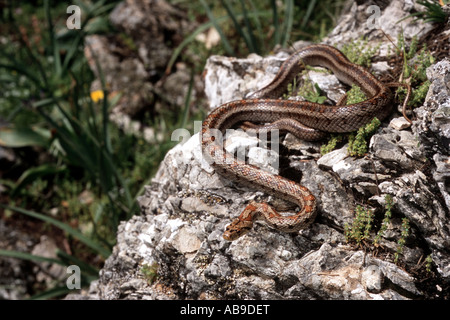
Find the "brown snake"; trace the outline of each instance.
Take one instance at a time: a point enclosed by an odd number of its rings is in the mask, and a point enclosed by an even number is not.
[[[305,187],[282,176],[271,174],[234,157],[223,148],[221,138],[225,130],[245,121],[261,124],[257,126],[249,124],[248,127],[263,130],[279,129],[284,132],[290,132],[300,138],[307,140],[318,140],[328,132],[351,132],[366,124],[375,117],[382,121],[392,110],[392,94],[388,86],[402,86],[402,84],[393,83],[386,85],[377,80],[372,74],[362,67],[352,63],[336,48],[326,45],[311,45],[296,52],[283,63],[273,81],[263,88],[251,95],[249,99],[233,101],[222,105],[212,111],[202,124],[201,141],[203,154],[216,171],[228,178],[259,189],[298,205],[301,209],[296,214],[285,216],[278,213],[269,204],[252,201],[236,219],[227,227],[223,237],[227,240],[235,240],[250,230],[254,220],[263,219],[273,228],[286,232],[296,232],[312,223],[316,215],[316,200],[313,194]],[[305,65],[319,66],[329,68],[343,83],[359,85],[369,99],[355,104],[331,106],[309,102],[277,99]],[[408,86],[408,93],[404,106],[409,98],[410,90]]]

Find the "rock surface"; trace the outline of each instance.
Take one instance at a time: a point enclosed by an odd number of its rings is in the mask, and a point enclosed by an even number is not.
[[[318,159],[320,143],[306,143],[288,135],[282,144],[278,161],[270,161],[269,167],[308,187],[318,199],[318,218],[310,227],[293,235],[270,229],[264,224],[258,224],[246,235],[233,242],[227,242],[222,237],[224,227],[241,212],[249,200],[267,197],[263,193],[233,183],[217,174],[202,157],[198,133],[168,152],[156,176],[139,201],[143,214],[119,225],[117,244],[100,273],[100,280],[91,286],[91,297],[103,299],[410,299],[449,298],[450,267],[450,199],[449,195],[450,175],[449,144],[450,132],[449,93],[450,61],[443,60],[430,67],[427,74],[432,83],[425,104],[415,110],[416,118],[412,128],[389,126],[390,119],[385,120],[371,140],[368,153],[362,158],[349,157],[346,145]],[[212,107],[243,96],[248,92],[263,86],[276,72],[286,54],[264,58],[253,56],[243,59],[211,57],[205,69],[206,93]],[[377,247],[369,240],[360,247],[346,241],[345,228],[354,221],[356,204],[364,204],[374,209],[375,221],[379,228],[383,219],[386,193],[393,197],[392,217]],[[381,41],[382,33],[363,24],[367,7],[355,3],[325,42],[332,44],[341,43],[368,33],[370,41]],[[383,26],[392,26],[393,30],[384,30],[395,37],[399,26],[395,22],[408,15],[414,6],[412,1],[391,1],[387,8],[381,8]],[[426,33],[430,26],[406,20],[404,32],[407,40],[413,35]],[[410,230],[397,263],[394,263],[404,217],[408,218]],[[227,138],[249,139],[237,131]],[[252,152],[247,157],[261,163],[258,153]],[[426,256],[432,259],[426,272]],[[381,48],[387,47],[388,42],[383,42]],[[394,112],[393,118],[401,117]]]

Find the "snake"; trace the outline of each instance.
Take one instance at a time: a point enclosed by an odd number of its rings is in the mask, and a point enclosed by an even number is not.
[[[222,104],[211,112],[202,123],[200,138],[202,154],[215,171],[226,178],[285,200],[299,207],[298,211],[292,214],[281,214],[271,205],[266,202],[250,201],[241,214],[227,226],[223,234],[224,239],[230,241],[236,240],[251,230],[255,220],[263,220],[272,228],[285,232],[293,233],[306,228],[314,221],[317,214],[316,198],[308,188],[285,177],[265,171],[236,157],[224,149],[222,137],[226,130],[241,124],[249,130],[261,132],[277,129],[281,132],[290,132],[299,138],[311,141],[319,140],[329,133],[353,132],[376,117],[381,121],[391,113],[393,102],[393,94],[388,87],[405,85],[396,83],[384,84],[363,67],[349,61],[341,51],[332,46],[321,44],[316,44],[299,49],[283,62],[278,72],[269,84],[241,99]],[[324,67],[332,71],[339,80],[349,85],[357,84],[369,98],[361,102],[345,105],[327,105],[311,102],[279,99],[299,72],[304,69],[306,65]],[[410,94],[410,89],[408,85],[408,93],[403,106],[403,113]]]

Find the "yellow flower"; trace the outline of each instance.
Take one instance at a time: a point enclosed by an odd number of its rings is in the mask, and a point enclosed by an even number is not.
[[[101,90],[95,90],[97,91],[92,91],[90,94],[91,98],[94,102],[98,102],[99,100],[103,100],[104,98],[104,92]]]

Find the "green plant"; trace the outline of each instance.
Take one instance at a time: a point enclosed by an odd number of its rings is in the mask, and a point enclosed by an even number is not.
[[[444,12],[440,4],[439,4],[434,1],[426,0],[418,1],[416,2],[425,7],[425,11],[416,12],[404,18],[399,21],[400,22],[408,18],[413,17],[417,20],[422,20],[425,22],[439,23],[443,23],[447,21],[448,17],[448,13]]]
[[[368,47],[368,40],[361,37],[361,38],[353,41],[343,46],[341,51],[351,62],[360,65],[367,67],[370,67],[372,59],[374,55],[378,50],[381,44],[374,47]]]
[[[395,253],[394,254],[394,262],[397,263],[400,257],[403,252],[403,249],[406,242],[406,240],[410,233],[410,230],[409,219],[405,218],[402,219],[401,231],[401,235],[397,242],[397,248]]]
[[[80,268],[81,286],[87,286],[93,280],[97,278],[98,274],[98,269],[90,264],[83,261],[73,255],[70,255],[60,250],[56,252],[57,258],[49,258],[24,252],[9,250],[0,250],[0,256],[12,257],[31,261],[46,262],[58,264],[63,266],[76,265]],[[78,240],[97,254],[105,258],[111,254],[110,250],[102,244],[86,236],[79,231],[71,227],[67,224],[45,215],[21,208],[17,207],[4,205],[0,203],[0,207],[6,210],[14,211],[45,222],[55,226]],[[32,297],[32,299],[45,299],[52,298],[70,293],[72,291],[66,286],[62,286],[58,285]]]
[[[328,144],[321,145],[320,148],[320,154],[323,155],[324,155],[332,151],[336,148],[337,144],[342,142],[344,139],[344,135],[342,134],[331,134],[331,137],[327,143]]]
[[[327,98],[327,97],[323,95],[322,91],[316,83],[313,84],[308,78],[304,83],[304,85],[299,88],[298,95],[302,95],[307,101],[315,103],[323,104]]]
[[[287,92],[283,95],[282,99],[287,99],[293,96],[302,96],[306,101],[322,104],[327,98],[323,93],[319,86],[315,83],[312,82],[310,78],[306,77],[307,73],[305,69],[301,74],[306,76],[302,84],[301,86],[297,88],[297,80],[298,79],[294,78],[293,82],[288,84],[287,88]]]
[[[367,99],[366,95],[365,94],[360,87],[354,84],[352,84],[351,88],[346,94],[346,104],[348,105],[358,103]]]
[[[375,246],[379,245],[380,242],[382,237],[386,231],[391,221],[392,216],[392,212],[391,212],[393,205],[393,200],[391,195],[387,194],[385,196],[385,211],[384,218],[383,218],[381,226],[375,237],[373,242]]]
[[[129,152],[122,152],[119,148],[130,149],[130,144],[122,147],[120,143],[131,141],[115,135],[119,130],[110,125],[108,112],[119,96],[110,99],[103,78],[101,95],[94,99],[90,97],[90,85],[94,78],[83,53],[84,37],[99,30],[104,30],[108,20],[103,18],[116,4],[103,0],[91,4],[77,3],[84,9],[81,30],[67,30],[64,25],[61,32],[57,32],[49,0],[45,0],[43,9],[36,12],[36,19],[43,19],[46,23],[46,30],[37,23],[33,26],[35,32],[31,38],[26,21],[22,21],[14,15],[14,4],[10,8],[10,22],[4,40],[0,45],[0,82],[13,94],[7,95],[0,102],[5,108],[1,110],[9,125],[0,130],[0,145],[16,148],[33,147],[46,155],[47,161],[43,163],[31,161],[22,164],[23,170],[17,181],[2,181],[9,189],[10,205],[0,205],[5,212],[22,214],[55,226],[63,230],[71,242],[81,243],[88,248],[88,255],[97,255],[104,259],[108,256],[115,241],[115,232],[120,221],[138,212],[138,207],[135,199],[144,187],[126,177],[128,166],[133,167],[122,155],[130,156]],[[57,262],[81,265],[83,284],[87,285],[97,274],[97,268],[81,260],[76,249],[71,256],[59,251]],[[31,260],[40,260],[34,255],[2,250],[0,254]],[[84,191],[92,195],[94,202],[85,204],[78,199]],[[38,297],[60,294],[62,289],[54,287]],[[58,220],[50,217],[47,213],[57,207]],[[82,232],[70,227],[68,223],[77,223]],[[45,213],[39,213],[25,209],[31,206]],[[62,11],[65,15],[66,3]],[[85,252],[80,255],[86,257]]]
[[[321,156],[333,150],[337,145],[345,140],[344,137],[347,137],[349,145],[348,147],[348,151],[351,156],[362,156],[367,152],[368,141],[372,135],[376,132],[381,123],[376,117],[371,122],[359,128],[357,132],[341,135],[332,135],[331,139],[324,145],[320,146]],[[351,62],[369,67],[373,56],[379,48],[379,46],[366,48],[368,41],[362,38],[361,38],[343,46],[342,51]],[[353,84],[350,89],[346,94],[345,100],[347,105],[361,102],[368,98],[358,85]]]
[[[360,246],[364,243],[367,247],[371,243],[375,246],[379,246],[382,237],[385,231],[386,231],[391,220],[392,214],[393,201],[392,196],[385,194],[385,214],[379,230],[373,239],[370,234],[372,230],[374,221],[374,215],[373,211],[358,205],[355,210],[355,217],[351,225],[347,223],[344,226],[344,232],[347,242],[353,242]],[[403,252],[403,249],[406,243],[406,240],[410,233],[409,219],[403,217],[401,227],[400,229],[401,233],[397,243],[396,251],[394,253],[394,262],[398,263],[399,259]]]
[[[370,123],[362,127],[357,131],[356,136],[353,132],[349,136],[349,142],[348,151],[351,156],[363,156],[367,152],[368,148],[368,140],[376,131],[380,127],[381,122],[375,117]]]
[[[425,262],[426,271],[430,273],[432,270],[432,266],[433,260],[431,254],[430,254],[426,257]]]
[[[233,28],[245,45],[249,52],[262,53],[261,46],[266,35],[262,29],[262,24],[257,15],[266,15],[271,11],[263,9],[258,9],[252,1],[247,5],[243,0],[238,1],[238,5],[234,6],[232,2],[228,0],[221,0],[220,3],[227,14],[227,18],[232,22]],[[286,19],[280,24],[279,17],[278,7],[275,0],[271,0],[270,4],[272,13],[272,18],[274,29],[274,40],[275,44],[279,44],[285,46],[287,42],[293,22],[293,0],[285,0],[284,14]],[[211,9],[206,0],[200,0],[200,1],[209,19],[212,23],[219,34],[225,50],[229,55],[235,56],[236,52],[230,42],[229,38]]]
[[[370,237],[370,233],[372,226],[374,215],[372,210],[363,207],[358,205],[355,210],[355,218],[350,226],[347,222],[344,227],[344,233],[347,241],[354,241],[357,245],[361,245],[364,240],[368,240]]]
[[[418,42],[417,37],[413,37],[407,51],[402,31],[397,38],[396,54],[403,57],[403,70],[402,77],[406,83],[410,83],[412,90],[411,97],[408,103],[409,106],[416,107],[422,104],[429,89],[430,83],[426,75],[426,69],[432,65],[435,60],[431,53],[424,44],[420,50],[418,50]],[[398,87],[397,92],[400,96],[400,99],[404,99],[406,95],[406,89],[402,87]]]
[[[253,51],[261,55],[269,53],[277,46],[287,47],[291,41],[303,38],[314,40],[324,36],[327,30],[333,27],[335,20],[344,4],[344,0],[334,1],[330,0],[320,1],[315,0],[307,2],[294,0],[277,1],[273,0],[267,1],[240,0],[236,1],[226,0],[217,1],[203,0],[192,2],[180,0],[176,4],[184,4],[192,20],[200,20],[197,15],[205,14],[210,20],[201,24],[189,35],[182,41],[174,51],[165,71],[169,73],[183,50],[195,48],[196,54],[204,55],[206,59],[211,53],[220,54],[226,54],[232,56],[244,56]],[[197,36],[212,27],[216,29],[221,39],[222,48],[204,49],[202,53],[195,42]]]
[[[141,272],[149,285],[151,285],[158,277],[158,273],[157,273],[159,265],[155,262],[154,261],[151,265],[145,264],[141,267]]]

